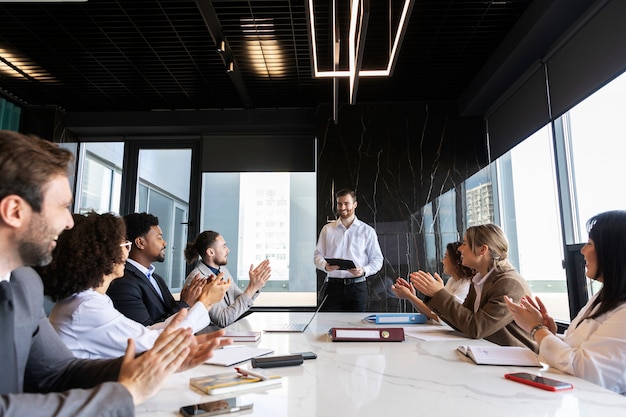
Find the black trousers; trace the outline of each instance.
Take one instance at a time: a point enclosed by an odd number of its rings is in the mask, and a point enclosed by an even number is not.
[[[365,312],[367,308],[368,296],[368,290],[367,281],[345,285],[342,279],[336,279],[330,278],[327,284],[325,293],[328,297],[325,302],[322,311],[347,311]]]

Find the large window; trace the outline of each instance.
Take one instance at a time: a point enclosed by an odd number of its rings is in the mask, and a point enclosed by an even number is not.
[[[565,272],[562,266],[563,254],[563,246],[561,236],[559,208],[550,127],[546,126],[466,181],[466,215],[467,227],[493,222],[501,226],[509,241],[508,259],[528,282],[534,295],[538,296],[544,301],[550,312],[556,319],[569,320],[568,298]]]
[[[466,223],[467,227],[494,222],[493,193],[491,174],[489,167],[486,167],[465,181],[465,207]]]
[[[592,216],[603,211],[626,208],[626,195],[615,188],[622,176],[623,155],[626,150],[626,132],[623,115],[626,108],[626,75],[621,75],[557,120],[554,127],[547,125],[526,139],[517,146],[465,181],[464,185],[465,193],[464,205],[466,226],[494,222],[504,229],[510,244],[509,259],[530,284],[533,294],[541,297],[550,312],[556,319],[567,321],[578,311],[569,311],[567,280],[563,264],[565,248],[578,247],[587,240],[586,221]],[[599,283],[591,282],[588,288],[591,294],[599,288]],[[443,222],[438,232],[443,237],[446,232]],[[558,171],[554,161],[560,161]]]
[[[624,157],[626,148],[626,74],[625,73],[569,111],[570,131],[573,157],[574,183],[577,199],[579,230],[578,238],[581,243],[587,240],[585,224],[590,217],[604,211],[618,209],[626,209],[626,194],[620,190],[620,184],[624,176]]]
[[[189,203],[191,149],[142,149],[139,154],[134,212],[148,212],[157,216],[167,244],[165,262],[155,264],[156,272],[164,278],[173,292],[179,291],[185,278],[186,267],[183,252],[187,239],[187,231]],[[103,142],[101,143],[81,143],[78,162],[75,212],[84,213],[90,211],[119,213],[122,187],[122,172],[125,143],[115,142]],[[167,167],[181,167],[176,169],[164,169]]]
[[[223,236],[229,248],[228,267],[240,288],[245,289],[249,280],[248,271],[251,264],[256,265],[264,259],[270,259],[272,274],[270,280],[257,300],[254,306],[299,305],[316,305],[316,275],[313,257],[316,239],[316,176],[314,172],[250,172],[246,173],[204,173],[202,179],[202,191],[201,230],[214,230]]]
[[[116,142],[108,143],[82,143],[80,149],[80,155],[78,159],[79,166],[75,207],[75,212],[84,213],[91,211],[102,213],[108,212],[119,213],[121,190],[121,176],[123,160],[124,144]]]
[[[534,295],[539,296],[555,319],[569,320],[569,313],[565,272],[562,265],[563,252],[553,153],[550,129],[546,126],[511,150],[508,154],[500,158],[511,163],[499,165],[500,172],[498,181],[501,197],[501,223],[510,242],[510,260],[529,284]],[[505,183],[504,178],[511,182]]]
[[[173,292],[179,291],[182,287],[186,276],[186,264],[183,252],[188,240],[188,220],[190,184],[191,149],[141,149],[139,153],[138,168],[138,180],[135,207],[135,212],[148,212],[158,217],[163,236],[167,242],[165,260],[161,263],[154,263],[155,271],[164,278]]]
[[[441,236],[439,248],[440,258],[445,255],[447,244],[453,242],[459,241],[459,234],[457,226],[456,207],[456,194],[454,188],[440,196],[437,200],[437,220],[439,223],[439,227]]]

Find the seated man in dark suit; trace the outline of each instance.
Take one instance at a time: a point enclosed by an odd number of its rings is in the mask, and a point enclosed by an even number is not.
[[[0,130],[0,360],[2,372],[0,379],[0,417],[23,416],[134,416],[135,406],[155,394],[172,373],[202,363],[211,357],[210,351],[221,344],[219,337],[223,331],[195,338],[195,344],[190,329],[175,329],[185,316],[186,311],[177,316],[156,341],[153,348],[142,355],[135,356],[135,343],[130,339],[125,357],[111,360],[91,360],[74,358],[53,329],[43,311],[43,287],[41,279],[34,270],[23,266],[42,266],[50,263],[58,235],[74,225],[69,208],[73,198],[67,175],[68,166],[72,158],[71,152],[45,140]]]
[[[175,300],[163,278],[154,273],[153,262],[164,262],[166,244],[156,216],[146,213],[133,213],[124,216],[127,232],[127,238],[132,244],[132,248],[126,263],[124,276],[113,281],[106,293],[112,300],[116,309],[129,318],[147,326],[163,321],[183,308],[190,308],[189,316],[196,316],[196,310],[204,308],[203,314],[197,314],[198,322],[192,325],[195,333],[210,324],[205,306],[198,302],[198,298],[205,282],[203,278],[199,277],[183,289],[179,301]]]

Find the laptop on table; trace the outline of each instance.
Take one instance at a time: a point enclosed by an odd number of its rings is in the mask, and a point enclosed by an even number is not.
[[[326,300],[327,295],[322,301],[310,319],[307,323],[298,323],[276,324],[268,324],[263,330],[266,332],[281,332],[300,333],[304,332],[320,310]]]

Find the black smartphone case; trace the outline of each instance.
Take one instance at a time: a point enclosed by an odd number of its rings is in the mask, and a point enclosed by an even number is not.
[[[251,364],[253,368],[271,368],[276,367],[295,366],[303,364],[303,356],[298,354],[296,355],[273,356],[271,357],[259,357],[251,359]]]

